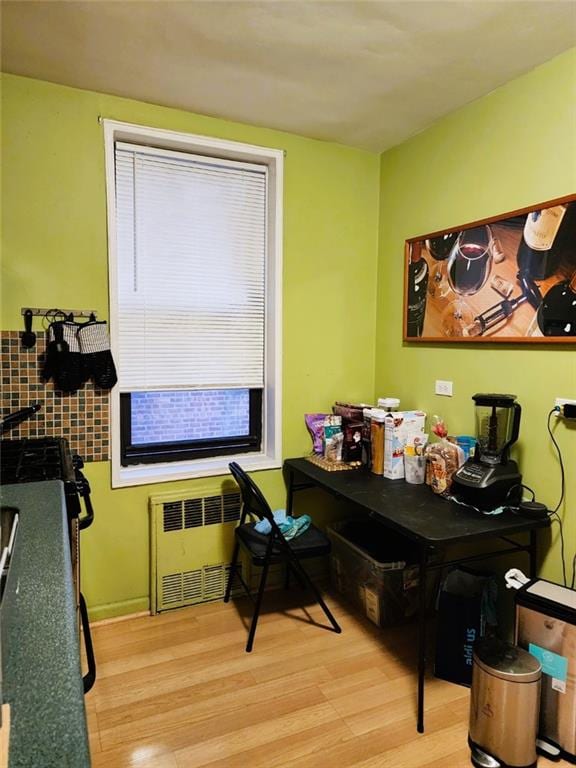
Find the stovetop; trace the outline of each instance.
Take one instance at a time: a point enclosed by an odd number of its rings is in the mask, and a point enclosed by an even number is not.
[[[1,460],[0,477],[0,483],[7,484],[40,481],[58,479],[67,482],[75,483],[75,475],[70,451],[67,440],[63,438],[42,438],[38,439],[4,440],[0,441],[0,456]]]

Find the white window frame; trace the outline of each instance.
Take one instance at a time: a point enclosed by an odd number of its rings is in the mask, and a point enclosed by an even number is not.
[[[283,175],[284,151],[225,140],[104,119],[102,123],[104,134],[107,202],[110,332],[112,353],[118,360],[118,304],[115,181],[115,142],[121,141],[208,156],[267,165],[268,171],[266,286],[265,360],[265,380],[263,396],[262,448],[260,452],[175,462],[121,466],[120,422],[120,388],[113,389],[110,395],[110,431],[112,487],[115,488],[227,474],[229,461],[238,460],[247,471],[274,469],[282,467],[282,268],[283,218]]]

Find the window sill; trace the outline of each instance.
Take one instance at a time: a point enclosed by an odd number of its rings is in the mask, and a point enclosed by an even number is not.
[[[118,467],[113,464],[112,473],[112,488],[118,488],[145,485],[229,474],[228,464],[233,461],[238,461],[244,470],[251,471],[279,469],[283,466],[281,459],[261,454],[244,454],[234,455],[183,462],[176,462],[156,464],[144,464],[126,467]]]

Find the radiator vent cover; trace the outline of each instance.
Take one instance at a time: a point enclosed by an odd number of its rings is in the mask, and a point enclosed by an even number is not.
[[[183,501],[184,521],[184,529],[192,528],[201,526],[203,523],[203,508],[202,499],[198,498],[193,499],[187,499]]]
[[[182,529],[182,519],[181,502],[169,502],[164,505],[163,528],[164,532],[180,530]]]
[[[157,612],[223,598],[227,582],[234,541],[234,530],[240,518],[241,498],[236,485],[229,484],[230,490],[216,495],[213,490],[202,493],[189,491],[154,496],[149,499],[151,527],[151,612]],[[240,573],[249,578],[248,561],[243,559],[239,563]],[[236,579],[233,595],[241,591],[240,581]]]
[[[158,611],[220,599],[224,597],[230,568],[229,564],[216,564],[192,571],[166,574],[161,578],[161,587],[158,604]],[[238,590],[239,581],[235,581],[234,595]],[[238,571],[242,576],[242,566],[240,562]]]
[[[240,518],[241,498],[239,493],[226,493],[228,494],[193,498],[163,502],[163,532],[170,532],[197,527],[238,521]]]

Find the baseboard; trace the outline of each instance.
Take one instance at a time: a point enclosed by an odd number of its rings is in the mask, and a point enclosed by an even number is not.
[[[129,613],[114,617],[103,619],[96,621],[90,621],[90,627],[99,627],[135,619],[149,617],[152,615],[150,611],[143,611],[141,612]]]
[[[119,602],[93,606],[88,609],[90,624],[93,625],[133,618],[144,615],[150,615],[150,601],[149,596]],[[316,558],[305,563],[305,567],[312,580],[319,586],[326,586],[329,580],[327,562],[324,558]],[[283,566],[272,566],[266,589],[272,590],[282,588],[284,583],[284,573]],[[253,568],[250,577],[251,587],[256,590],[260,574],[260,568]]]
[[[144,614],[149,615],[150,611],[150,604],[148,596],[125,601],[94,606],[89,607],[88,613],[91,625],[107,620],[114,619],[119,620],[125,618],[134,618],[136,614],[140,615]]]

